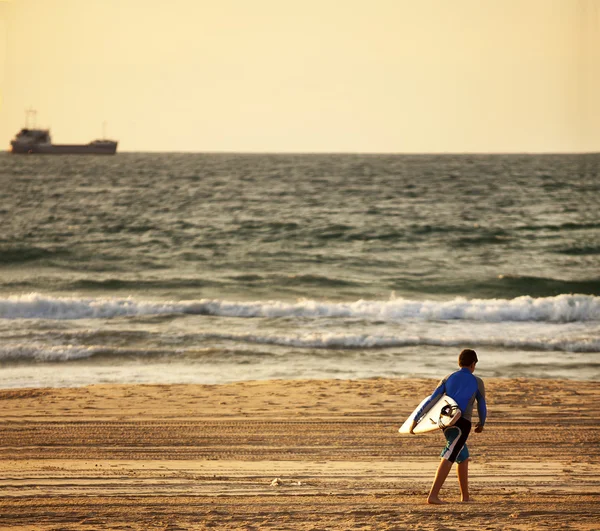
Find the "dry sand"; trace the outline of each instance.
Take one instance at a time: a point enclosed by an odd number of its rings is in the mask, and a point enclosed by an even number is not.
[[[535,530],[600,530],[600,425],[598,418],[600,383],[538,380],[486,380],[490,415],[484,433],[470,435],[472,504],[460,504],[456,475],[450,475],[441,494],[449,504],[431,507],[424,502],[444,443],[441,433],[403,437],[396,431],[406,416],[435,385],[436,381],[374,379],[361,381],[274,381],[216,385],[95,386],[73,389],[0,390],[0,454],[2,470],[0,481],[0,529],[46,530],[149,530],[244,529],[315,530],[344,529],[378,530],[405,529],[440,530]]]

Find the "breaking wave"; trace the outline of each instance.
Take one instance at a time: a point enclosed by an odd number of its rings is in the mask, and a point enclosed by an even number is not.
[[[328,302],[311,300],[302,300],[292,303],[277,301],[240,302],[209,299],[195,301],[169,302],[145,301],[132,298],[64,298],[33,293],[28,295],[12,296],[0,299],[0,319],[107,319],[119,317],[174,314],[210,315],[223,317],[262,318],[300,317],[305,318],[342,318],[376,320],[382,322],[398,322],[409,319],[435,321],[466,320],[482,322],[572,322],[600,320],[600,297],[588,295],[560,295],[553,297],[536,298],[525,296],[512,299],[476,299],[456,298],[450,301],[414,300],[400,298],[383,301]]]
[[[302,349],[337,350],[366,350],[423,346],[448,347],[457,347],[476,342],[478,347],[506,349],[510,350],[555,351],[585,353],[600,353],[600,339],[551,338],[508,338],[500,335],[486,339],[466,337],[442,337],[395,336],[343,334],[309,334],[288,336],[284,335],[254,334],[227,334],[211,333],[197,335],[198,347],[173,349],[152,347],[148,348],[125,348],[96,345],[47,345],[37,342],[6,344],[0,346],[0,361],[49,362],[66,362],[92,358],[96,356],[148,358],[155,356],[205,356],[207,343],[230,341],[239,346],[244,344],[269,345]],[[222,346],[218,350],[221,356],[226,349]],[[243,355],[248,356],[249,352],[244,350]]]

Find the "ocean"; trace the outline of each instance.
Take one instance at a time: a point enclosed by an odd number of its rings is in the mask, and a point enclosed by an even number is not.
[[[441,377],[454,369],[459,351],[467,346],[479,352],[478,376],[600,380],[600,155],[430,155],[121,153],[114,156],[19,156],[1,153],[0,162],[0,388],[75,386],[100,383],[217,383],[262,379],[409,377]]]

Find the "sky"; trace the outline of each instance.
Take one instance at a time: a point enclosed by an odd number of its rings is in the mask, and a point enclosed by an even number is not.
[[[119,141],[119,151],[338,152],[386,153],[489,152],[600,152],[600,0],[168,0],[0,0],[0,149],[8,149],[10,139],[26,122],[26,108],[37,110],[35,126],[50,128],[54,143],[84,143],[104,135]]]

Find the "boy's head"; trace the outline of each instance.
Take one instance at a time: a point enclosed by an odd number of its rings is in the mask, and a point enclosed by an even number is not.
[[[471,349],[463,349],[460,353],[458,359],[458,363],[459,367],[470,367],[473,363],[477,363],[478,361],[477,355],[475,351]]]

